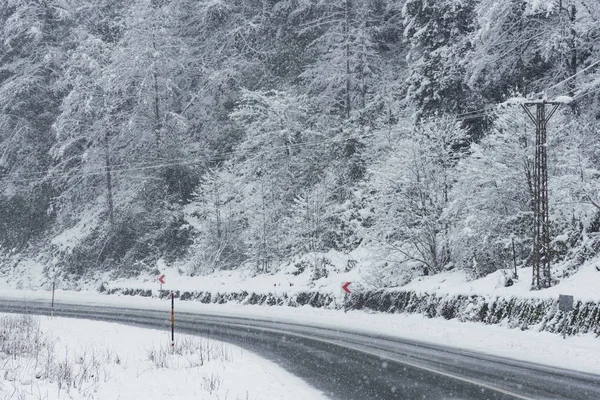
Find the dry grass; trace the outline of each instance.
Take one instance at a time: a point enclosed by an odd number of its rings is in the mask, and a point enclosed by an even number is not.
[[[77,352],[70,352],[68,348],[64,352],[59,352],[56,339],[40,330],[40,320],[38,316],[24,315],[2,315],[0,319],[0,370],[2,374],[1,379],[5,387],[0,393],[0,400],[31,398],[45,399],[45,395],[41,393],[36,393],[37,382],[45,381],[55,383],[58,396],[62,393],[68,398],[71,390],[75,390],[85,397],[95,392],[100,384],[109,380],[111,376],[106,364],[112,362],[118,362],[119,357],[109,352],[98,353],[94,348],[90,347]]]

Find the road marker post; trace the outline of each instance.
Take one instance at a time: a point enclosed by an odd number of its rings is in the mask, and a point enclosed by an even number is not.
[[[164,280],[165,276],[163,273],[158,279],[160,283],[159,299],[160,298],[162,297],[163,284],[166,282]]]
[[[52,286],[52,292],[51,309],[51,318],[53,318],[54,308],[55,290],[55,281],[53,281]]]
[[[174,337],[174,292],[171,292],[171,339],[172,341],[171,346],[172,350],[172,354],[174,354],[175,350]]]
[[[342,282],[342,289],[344,292],[344,311],[346,314],[347,310],[347,304],[349,296],[351,293],[351,292],[348,287],[351,283],[352,282]]]
[[[568,318],[568,313],[573,311],[573,296],[569,295],[559,295],[559,300],[558,304],[559,308],[559,311],[563,311],[564,315],[563,328],[563,339],[566,339],[567,322]]]

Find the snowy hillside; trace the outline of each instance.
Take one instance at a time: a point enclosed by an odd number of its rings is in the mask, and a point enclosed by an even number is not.
[[[453,296],[541,300],[547,311],[558,294],[573,294],[579,302],[599,302],[600,206],[600,1],[480,0],[183,1],[49,0],[0,2],[0,188],[0,280],[8,287],[24,289],[89,289],[110,293],[141,292],[157,296],[159,275],[166,274],[165,290],[176,290],[190,298],[214,301],[217,293],[251,301],[342,304],[341,282],[352,282],[352,304],[383,307],[387,292],[437,296],[433,309]]]

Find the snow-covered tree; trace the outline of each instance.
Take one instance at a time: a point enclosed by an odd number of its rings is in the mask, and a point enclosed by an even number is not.
[[[63,101],[54,125],[57,140],[51,152],[56,162],[51,172],[54,183],[61,193],[56,202],[57,207],[69,210],[64,214],[71,218],[101,195],[105,195],[110,222],[114,223],[113,185],[111,167],[111,162],[116,162],[112,149],[116,135],[113,127],[117,125],[115,109],[120,106],[115,101],[117,94],[111,93],[104,75],[105,69],[109,62],[112,50],[110,45],[84,31],[78,31],[82,38],[81,44],[73,50],[72,55],[65,70],[65,80],[69,83],[70,91]]]
[[[584,76],[576,76],[581,69],[595,59],[592,55],[598,36],[597,23],[600,16],[595,2],[575,0],[548,1],[514,0],[501,2],[482,0],[477,8],[477,20],[479,28],[472,33],[473,50],[470,54],[468,73],[469,86],[480,91],[489,99],[498,101],[509,92],[515,90],[526,93],[535,93],[552,89],[559,94],[575,91]]]
[[[317,1],[314,6],[316,10],[314,19],[307,22],[303,34],[316,36],[311,46],[316,54],[316,60],[300,76],[306,80],[309,92],[314,98],[319,108],[327,114],[334,114],[349,118],[354,110],[364,109],[372,90],[373,83],[377,75],[378,56],[373,38],[375,17],[369,1],[345,0]]]
[[[166,1],[139,0],[129,6],[124,21],[126,30],[114,51],[106,72],[110,77],[110,84],[120,92],[120,96],[128,98],[123,104],[130,116],[123,129],[135,136],[135,145],[144,149],[144,153],[154,154],[156,159],[163,158],[168,147],[178,139],[178,135],[183,129],[178,112],[184,107],[186,84],[184,57],[186,56],[186,47],[178,36],[178,26],[174,9],[176,2]]]
[[[467,110],[469,95],[466,85],[464,84],[465,70],[464,60],[471,49],[468,35],[475,30],[475,10],[476,0],[406,0],[402,11],[404,19],[404,36],[409,45],[408,62],[411,74],[408,80],[408,98],[416,103],[420,117],[426,118],[433,113],[460,113]]]
[[[494,126],[494,131],[479,142],[471,145],[469,156],[460,162],[457,168],[456,182],[450,193],[450,202],[445,212],[445,217],[451,222],[450,245],[452,249],[452,260],[460,268],[473,269],[473,273],[480,276],[498,269],[507,267],[512,260],[512,254],[508,253],[509,246],[515,240],[520,251],[526,253],[518,255],[519,262],[529,254],[532,230],[533,156],[533,140],[530,123],[527,116],[520,109],[512,109],[501,112]]]
[[[240,181],[239,177],[224,169],[220,171],[210,171],[206,173],[196,190],[196,196],[188,208],[192,212],[190,218],[195,221],[194,227],[197,231],[192,248],[192,273],[205,273],[221,269],[233,269],[239,267],[246,259],[246,248],[242,236],[246,224],[244,220],[246,211],[243,206],[243,186]]]
[[[302,96],[296,96],[288,92],[268,91],[255,92],[245,91],[242,98],[243,102],[231,116],[245,133],[244,139],[238,147],[238,170],[244,177],[247,186],[245,192],[245,203],[249,205],[247,234],[250,248],[255,250],[255,255],[260,260],[258,264],[264,269],[280,257],[282,242],[275,239],[282,224],[281,219],[288,214],[289,207],[303,188],[310,187],[316,183],[327,160],[319,159],[319,154],[326,155],[321,148],[323,137],[311,131],[307,123],[309,112]]]
[[[51,126],[65,89],[60,83],[61,70],[66,59],[67,50],[70,43],[71,12],[61,1],[13,1],[5,0],[0,3],[0,114],[0,166],[4,174],[15,175],[18,186],[24,183],[25,188],[47,168],[49,161],[47,152],[52,143]]]
[[[402,262],[420,262],[425,274],[439,272],[450,260],[451,249],[448,245],[448,222],[444,220],[443,213],[450,200],[449,194],[455,179],[455,166],[459,159],[461,147],[465,145],[466,133],[457,122],[448,118],[440,120],[428,120],[416,126],[412,131],[390,146],[390,153],[374,170],[378,193],[377,208],[380,212],[375,226],[381,240],[387,244]]]
[[[54,1],[2,0],[0,4],[0,200],[4,209],[3,218],[3,228],[0,240],[10,246],[23,246],[33,236],[46,228],[53,214],[50,210],[51,199],[54,194],[51,184],[43,180],[51,161],[48,152],[55,140],[50,130],[62,98],[67,91],[61,79],[62,70],[67,59],[68,50],[75,40],[70,34],[74,22],[72,16],[73,9],[68,2]]]

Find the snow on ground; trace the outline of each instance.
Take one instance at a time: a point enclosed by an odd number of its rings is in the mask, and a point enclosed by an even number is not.
[[[252,270],[243,268],[231,271],[218,271],[206,276],[197,276],[191,277],[180,272],[183,268],[177,265],[168,265],[162,260],[157,261],[157,269],[166,276],[167,285],[163,288],[186,291],[239,292],[243,291],[261,293],[293,294],[304,290],[316,290],[326,293],[336,293],[340,291],[341,281],[360,281],[361,269],[359,268],[345,273],[347,263],[353,257],[332,250],[327,253],[320,253],[306,256],[301,259],[293,261],[274,274],[257,274]],[[107,287],[150,289],[158,289],[157,276],[143,276],[135,279],[119,279],[107,283]],[[313,268],[307,267],[300,272],[297,267],[303,261],[312,263],[325,258],[329,264],[328,272],[330,276],[314,281],[313,277]]]
[[[342,296],[341,286],[344,282],[351,281],[353,291],[377,288],[376,279],[370,276],[377,265],[376,257],[372,251],[360,248],[349,254],[342,253],[331,250],[327,253],[318,253],[305,256],[282,267],[278,272],[270,274],[257,274],[247,267],[232,271],[217,271],[209,275],[191,277],[185,274],[185,265],[168,265],[162,258],[156,262],[156,269],[166,276],[165,290],[222,292],[242,292],[269,293],[294,295],[296,293],[308,290]],[[552,298],[557,299],[559,294],[569,294],[582,301],[600,301],[600,256],[580,267],[578,272],[567,278],[561,278],[559,283],[551,288],[537,291],[530,291],[531,268],[523,268],[518,271],[520,278],[510,287],[504,287],[505,278],[513,273],[508,270],[501,270],[479,279],[472,279],[466,271],[462,270],[449,271],[430,276],[418,276],[411,282],[396,289],[441,294],[473,294],[495,296],[548,299]],[[49,278],[44,276],[42,261],[24,258],[14,265],[0,272],[0,287],[27,289],[43,288],[50,289],[52,284]],[[77,289],[97,290],[100,285],[99,279],[104,282],[104,288],[159,289],[158,276],[147,273],[135,278],[111,279],[108,272],[88,282],[77,282]],[[328,275],[314,281],[314,271],[308,264],[321,263],[326,260]],[[74,288],[74,283],[63,283],[59,281],[57,287]],[[346,272],[349,261],[356,263],[356,267]],[[564,267],[557,264],[554,268],[556,274]]]
[[[4,272],[4,276],[0,277],[0,285],[3,287],[9,287],[19,289],[33,290],[39,288],[44,288],[44,265],[37,260],[26,258],[9,266],[5,266]]]
[[[508,297],[512,296],[524,298],[557,299],[560,294],[573,295],[576,300],[600,302],[600,272],[595,268],[600,266],[600,259],[595,260],[580,267],[578,272],[567,278],[563,278],[559,284],[550,288],[537,291],[530,291],[531,277],[531,268],[518,270],[520,279],[516,281],[513,286],[504,287],[505,275],[511,276],[504,271],[497,271],[480,279],[470,280],[465,271],[451,271],[425,277],[419,277],[401,288],[405,290],[413,290],[417,292],[423,292],[441,294],[470,294],[502,296]]]
[[[285,399],[295,400],[324,399],[323,395],[299,379],[291,375],[274,364],[236,346],[193,336],[176,335],[176,355],[170,355],[170,337],[168,332],[131,327],[112,323],[62,318],[36,317],[34,328],[38,320],[44,343],[40,351],[21,356],[0,352],[0,399],[155,399],[252,400]],[[41,342],[32,336],[32,343],[37,344]],[[0,314],[0,318],[17,318]],[[35,330],[29,327],[28,332]]]
[[[531,268],[518,269],[520,279],[515,281],[513,286],[505,287],[504,282],[513,272],[500,270],[479,279],[472,279],[466,271],[461,270],[444,272],[434,275],[417,277],[411,282],[395,289],[425,293],[434,293],[439,295],[474,294],[486,296],[495,296],[548,299],[557,299],[560,294],[569,294],[582,301],[600,301],[600,273],[596,267],[600,268],[600,258],[581,266],[578,272],[567,278],[562,278],[559,284],[550,288],[537,291],[530,290],[531,278]],[[308,270],[296,275],[291,273],[289,268],[273,274],[264,274],[256,275],[249,270],[219,271],[207,276],[199,276],[191,277],[180,274],[176,268],[164,265],[160,272],[166,275],[166,284],[162,289],[169,290],[222,292],[245,292],[284,294],[292,295],[307,290],[342,296],[341,286],[345,282],[351,281],[353,291],[373,288],[365,278],[364,271],[359,268],[346,273],[342,268],[329,272],[329,276],[313,281],[312,271]],[[132,279],[107,280],[106,288],[160,289],[156,276],[143,276]]]
[[[333,251],[315,256],[327,259],[330,264],[327,276],[313,281],[313,271],[309,267],[299,274],[293,262],[275,273],[258,275],[246,269],[231,271],[219,271],[207,276],[199,276],[191,277],[180,273],[178,266],[169,266],[160,260],[159,269],[165,275],[167,283],[164,289],[185,291],[242,292],[270,293],[291,295],[303,291],[310,290],[342,296],[341,286],[345,282],[352,281],[352,288],[356,291],[364,289],[376,289],[369,277],[373,256],[368,253],[347,255]],[[573,295],[576,300],[600,302],[600,256],[581,266],[578,272],[567,278],[562,278],[558,284],[550,288],[537,291],[530,290],[531,278],[531,268],[522,268],[518,270],[520,279],[516,280],[512,286],[504,287],[505,278],[512,275],[512,270],[500,270],[479,279],[472,279],[466,271],[462,270],[449,271],[429,276],[417,277],[407,284],[396,289],[401,290],[432,293],[440,295],[451,294],[495,296],[548,299],[557,299],[560,294]],[[120,279],[108,282],[105,287],[145,289],[159,289],[156,276],[143,276],[133,279]],[[348,272],[344,270],[349,260],[356,260],[358,267]],[[557,264],[554,269],[556,274],[563,267]]]
[[[591,357],[590,354],[600,354],[600,341],[591,334],[574,336],[563,339],[559,335],[533,330],[523,331],[502,326],[442,319],[440,318],[430,319],[420,315],[367,313],[363,311],[343,311],[315,309],[307,306],[296,308],[287,307],[247,306],[232,304],[219,305],[177,301],[175,310],[281,321],[293,322],[317,326],[393,336],[458,348],[591,373],[600,374],[600,357]],[[56,300],[77,304],[106,305],[169,311],[170,303],[166,300],[126,296],[108,296],[90,292],[69,292],[57,291]],[[20,299],[24,301],[39,300],[50,301],[50,293],[41,291],[34,292],[4,291],[0,298]]]
[[[69,251],[74,247],[84,238],[90,234],[94,227],[98,226],[101,215],[103,211],[102,207],[95,207],[93,212],[91,209],[85,212],[77,222],[77,223],[70,228],[65,230],[53,238],[50,242],[60,251]]]

